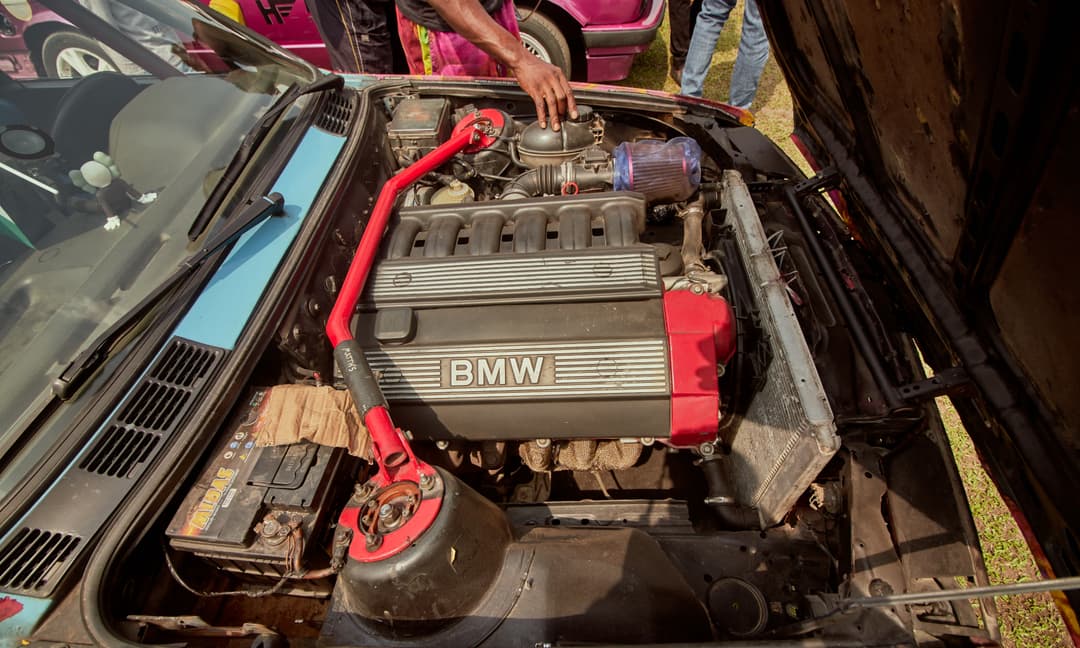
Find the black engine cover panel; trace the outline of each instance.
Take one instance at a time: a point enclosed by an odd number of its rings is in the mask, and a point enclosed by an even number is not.
[[[645,200],[636,193],[607,193],[581,196],[404,209],[392,224],[382,259],[378,262],[353,327],[399,425],[421,438],[509,439],[667,437],[670,429],[670,365],[662,302],[663,289],[654,247],[637,242],[644,225]]]

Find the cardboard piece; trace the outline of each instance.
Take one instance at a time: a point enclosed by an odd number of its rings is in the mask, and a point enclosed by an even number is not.
[[[321,387],[302,385],[279,385],[268,389],[255,426],[255,441],[258,446],[288,445],[304,440],[326,446],[347,448],[349,454],[370,460],[372,456],[370,438],[362,422],[348,391],[338,390],[328,386]]]

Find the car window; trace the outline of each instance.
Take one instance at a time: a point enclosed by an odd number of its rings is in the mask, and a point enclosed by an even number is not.
[[[237,32],[197,6],[129,0],[49,0],[47,5],[3,0],[0,10],[8,24],[22,23],[19,33],[34,75],[0,74],[0,435],[4,434],[85,344],[136,304],[196,248],[186,233],[252,124],[292,85],[310,82],[318,72],[249,33]],[[31,30],[45,18],[51,22],[47,36]],[[19,37],[2,42],[11,49]]]

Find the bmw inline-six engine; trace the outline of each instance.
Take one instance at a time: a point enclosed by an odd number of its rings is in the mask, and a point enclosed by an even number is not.
[[[784,198],[792,168],[754,130],[705,110],[690,115],[585,105],[557,131],[537,125],[528,105],[511,100],[408,92],[391,85],[368,94],[359,155],[339,188],[317,253],[207,460],[164,532],[171,577],[206,602],[220,595],[303,598],[318,617],[317,634],[323,645],[529,646],[564,641],[615,644],[741,640],[779,631],[860,641],[871,622],[829,628],[839,591],[868,591],[901,577],[861,562],[873,538],[912,537],[922,531],[886,512],[940,500],[937,493],[892,495],[886,452],[919,465],[942,461],[938,444],[900,442],[912,429],[930,435],[911,409],[889,410],[858,350],[803,223]],[[901,642],[912,620],[885,615],[871,632]],[[902,342],[883,338],[896,374],[906,376]],[[851,294],[865,296],[854,265],[839,266]],[[811,216],[820,226],[833,216],[815,197]],[[828,250],[843,265],[843,243],[834,238]],[[973,578],[981,567],[964,563],[958,573]]]

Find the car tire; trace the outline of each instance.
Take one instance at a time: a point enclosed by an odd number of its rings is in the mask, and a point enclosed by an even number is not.
[[[537,11],[525,12],[518,10],[517,15],[522,41],[526,49],[542,60],[560,68],[569,80],[572,70],[570,49],[567,41],[555,23],[545,16]]]
[[[53,78],[78,78],[102,71],[117,71],[116,65],[98,42],[82,34],[68,31],[58,31],[45,38],[41,47],[41,61],[47,76]]]

